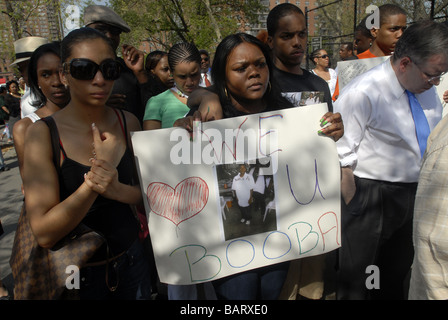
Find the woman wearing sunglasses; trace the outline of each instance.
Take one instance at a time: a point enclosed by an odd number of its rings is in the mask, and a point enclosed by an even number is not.
[[[24,187],[26,195],[26,207],[31,227],[40,246],[50,249],[81,222],[104,236],[106,244],[101,247],[81,270],[80,299],[147,299],[150,289],[148,260],[138,239],[139,225],[133,213],[132,206],[141,203],[142,197],[135,170],[133,153],[131,149],[129,132],[141,130],[138,119],[130,113],[106,107],[106,102],[120,73],[120,69],[111,43],[102,33],[90,28],[83,28],[72,31],[61,42],[61,57],[62,63],[61,80],[70,90],[71,100],[65,108],[42,121],[38,121],[27,130],[24,159]],[[55,136],[59,142],[53,149],[51,141]]]
[[[179,43],[172,46],[168,53],[168,63],[174,79],[174,86],[162,93],[150,99],[147,103],[144,117],[143,130],[149,130],[172,127],[175,121],[188,113],[190,109],[187,105],[188,96],[199,87],[199,84],[201,75],[200,71],[201,57],[199,51],[194,44],[188,43]]]
[[[335,89],[337,78],[337,74],[335,70],[330,67],[330,58],[326,50],[322,49],[317,49],[311,53],[310,59],[314,63],[315,67],[312,72],[323,79],[328,83],[331,94],[332,96]]]

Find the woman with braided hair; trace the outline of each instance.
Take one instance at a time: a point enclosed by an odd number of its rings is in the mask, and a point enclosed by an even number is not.
[[[174,79],[174,86],[160,94],[151,98],[147,103],[144,117],[143,130],[149,130],[172,127],[176,120],[185,116],[190,110],[187,104],[188,96],[199,86],[201,57],[197,48],[194,44],[184,42],[173,45],[168,54],[168,63]]]

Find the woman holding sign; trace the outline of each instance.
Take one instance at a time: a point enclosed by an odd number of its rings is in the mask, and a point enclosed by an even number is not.
[[[214,82],[210,94],[219,96],[219,103],[222,107],[222,118],[230,118],[244,115],[283,109],[293,107],[291,103],[283,97],[274,81],[270,76],[272,72],[272,61],[269,55],[269,50],[259,39],[244,33],[238,33],[227,37],[218,45],[212,68],[212,75]],[[245,272],[217,280],[213,282],[218,299],[264,299],[273,300],[278,299],[290,264],[286,262]],[[176,121],[175,126],[181,126],[189,130],[193,127],[193,119],[202,119],[200,111],[196,111],[194,115]]]

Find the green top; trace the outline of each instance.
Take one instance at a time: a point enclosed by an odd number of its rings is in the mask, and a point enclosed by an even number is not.
[[[160,94],[153,97],[149,99],[147,103],[143,120],[156,120],[161,121],[161,128],[168,128],[172,127],[174,123],[177,119],[182,118],[190,111],[189,107],[176,98],[172,91],[169,89]]]

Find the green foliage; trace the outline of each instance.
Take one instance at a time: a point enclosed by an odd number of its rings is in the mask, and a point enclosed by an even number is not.
[[[116,12],[122,16],[132,29],[131,33],[123,36],[123,41],[136,46],[143,40],[148,40],[159,45],[159,47],[166,50],[173,44],[182,41],[194,42],[198,48],[205,49],[213,52],[217,44],[227,35],[238,31],[243,26],[255,21],[257,17],[256,13],[262,8],[260,2],[255,0],[233,0],[227,1],[213,0],[110,0],[110,4]]]

